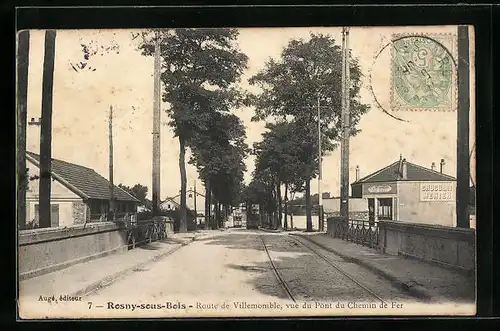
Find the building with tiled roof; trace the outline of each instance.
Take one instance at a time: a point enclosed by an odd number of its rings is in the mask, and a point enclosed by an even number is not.
[[[56,159],[51,160],[51,175],[53,179],[51,186],[51,205],[52,213],[51,218],[52,226],[64,226],[92,221],[104,220],[109,207],[111,196],[110,184],[108,180],[90,168]],[[27,223],[31,222],[38,223],[38,205],[39,169],[40,155],[30,152],[26,152],[29,180],[27,195]],[[115,204],[116,213],[135,213],[139,200],[118,186],[114,186],[113,192]]]
[[[163,210],[179,210],[180,208],[180,203],[179,203],[172,198],[166,198],[166,199],[160,202],[160,209]]]
[[[435,170],[435,164],[428,168],[407,161],[400,156],[400,159],[379,170],[359,179],[359,168],[356,169],[356,180],[351,185],[352,198],[367,201],[368,218],[373,221],[380,220],[406,221],[410,222],[442,225],[449,226],[456,226],[456,179],[444,173],[444,159],[440,164],[440,171]]]
[[[424,167],[407,161],[400,158],[401,159],[369,175],[355,181],[352,185],[357,185],[361,183],[373,183],[377,182],[400,181],[452,181],[456,180],[454,177],[444,174],[433,169],[429,169]],[[406,162],[406,174],[403,173],[403,162]]]

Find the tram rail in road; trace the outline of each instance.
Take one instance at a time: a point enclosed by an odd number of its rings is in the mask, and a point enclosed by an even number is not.
[[[282,277],[275,264],[274,263],[267,246],[265,242],[263,234],[262,236],[261,234],[260,238],[263,244],[264,248],[266,252],[272,269],[278,281],[290,299],[294,302],[296,302],[295,298],[287,284]]]
[[[294,242],[305,248],[309,251],[332,267],[338,272],[369,294],[378,300],[382,303],[387,304],[387,302],[383,299],[376,293],[372,290],[364,285],[355,278],[329,259],[322,254],[302,242],[296,238],[286,236]],[[264,239],[264,235],[261,235],[260,237],[269,260],[269,262],[276,277],[278,281],[290,299],[296,302],[296,300],[292,292],[284,280],[275,264]]]

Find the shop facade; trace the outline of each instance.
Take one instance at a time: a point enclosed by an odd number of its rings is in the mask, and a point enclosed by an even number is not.
[[[372,222],[381,220],[396,221],[402,221],[416,223],[440,225],[454,227],[456,226],[456,179],[443,173],[443,161],[440,171],[424,167],[408,162],[400,157],[400,160],[393,163],[388,166],[358,180],[351,184],[352,198],[362,198],[367,200],[368,220]]]

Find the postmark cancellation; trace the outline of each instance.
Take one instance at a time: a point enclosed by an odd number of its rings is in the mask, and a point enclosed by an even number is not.
[[[456,35],[451,34],[393,34],[391,52],[391,105],[392,111],[456,111],[457,82],[456,66],[457,60],[457,50]]]

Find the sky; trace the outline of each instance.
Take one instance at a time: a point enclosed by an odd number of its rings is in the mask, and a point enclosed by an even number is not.
[[[151,189],[152,176],[153,58],[141,55],[130,35],[138,30],[57,30],[54,80],[52,157],[92,168],[103,176],[108,178],[108,119],[110,105],[114,110],[113,128],[114,144],[114,182],[130,186],[139,183]],[[456,104],[449,112],[418,112],[396,111],[391,105],[390,47],[384,48],[394,33],[442,35],[450,40],[450,51],[456,58],[456,26],[427,26],[423,27],[355,27],[350,29],[350,46],[353,56],[358,59],[363,74],[361,94],[361,101],[371,106],[370,111],[362,117],[358,127],[361,132],[350,140],[350,182],[355,180],[355,167],[359,165],[361,178],[399,159],[400,154],[410,162],[430,168],[432,161],[438,166],[441,159],[445,159],[444,173],[456,175]],[[249,57],[248,67],[242,78],[241,88],[257,91],[247,83],[247,79],[262,69],[270,58],[279,59],[282,50],[291,39],[303,38],[307,40],[311,32],[328,34],[341,44],[341,27],[321,28],[241,28],[237,46]],[[167,123],[168,116],[162,111],[161,148],[161,198],[176,196],[180,188],[180,176],[178,164],[178,142]],[[33,29],[30,33],[30,53],[28,87],[28,120],[40,117],[44,43],[44,31]],[[336,150],[323,157],[323,191],[335,196],[340,195],[340,150]],[[75,71],[71,66],[83,59],[80,43],[90,41],[99,46],[118,45],[119,50],[92,57],[89,62],[90,70]],[[233,110],[243,121],[247,130],[247,142],[250,146],[260,139],[265,127],[263,122],[250,122],[254,108],[243,108]],[[470,60],[471,66],[471,150],[475,140],[474,123],[474,54],[471,46]],[[27,126],[27,149],[39,153],[39,127]],[[188,189],[195,181],[199,192],[203,187],[195,168],[187,164]],[[246,182],[250,182],[254,159],[250,157],[246,160],[248,170],[244,177]],[[310,187],[313,194],[318,192],[315,180]],[[384,110],[404,120],[399,121],[386,114]],[[162,110],[166,110],[169,104],[162,103]]]

